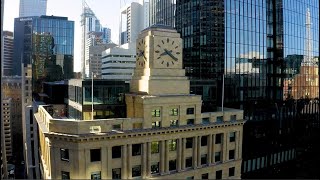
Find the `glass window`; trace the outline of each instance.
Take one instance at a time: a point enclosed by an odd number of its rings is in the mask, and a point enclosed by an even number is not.
[[[206,173],[201,175],[201,179],[209,179],[209,175],[210,174]]]
[[[229,141],[231,142],[235,142],[235,132],[230,132],[229,137]]]
[[[169,160],[169,171],[175,171],[176,169],[176,160]]]
[[[151,166],[151,174],[155,174],[159,173],[159,162],[155,162],[157,163],[153,163]]]
[[[186,113],[187,115],[194,114],[194,108],[187,108],[187,112]]]
[[[112,148],[112,158],[121,158],[121,150],[122,152],[121,146],[115,146],[113,147]]]
[[[116,169],[112,169],[112,179],[121,179],[121,168],[114,168]]]
[[[91,149],[90,152],[90,156],[91,162],[101,161],[101,149]]]
[[[169,140],[169,151],[176,151],[177,147],[177,140],[175,139],[173,140]]]
[[[218,170],[220,171],[216,171],[216,179],[222,179],[222,170]]]
[[[151,115],[152,113],[152,117],[160,117],[160,109],[154,109],[156,110],[152,110]]]
[[[178,120],[170,120],[170,126],[173,127],[178,126]]]
[[[231,167],[233,168],[229,168],[229,177],[231,177],[235,175],[235,167]]]
[[[208,136],[202,136],[201,139],[201,146],[207,146],[208,142]]]
[[[121,129],[121,124],[115,124],[117,125],[113,125],[113,130],[121,130],[122,128]]]
[[[132,169],[132,177],[137,177],[141,176],[141,165],[136,165],[138,166],[133,166]]]
[[[186,168],[188,168],[192,167],[192,157],[188,157],[187,159],[186,157],[186,162],[185,165],[186,163]]]
[[[69,150],[67,149],[62,149],[61,147],[60,152],[61,160],[65,161],[69,161]]]
[[[91,180],[100,180],[101,178],[101,172],[99,171],[100,172],[95,172],[91,173]]]
[[[186,146],[187,150],[188,148],[192,148],[193,146],[193,138],[186,138]]]
[[[133,144],[132,147],[132,156],[136,156],[141,155],[141,144]]]
[[[202,118],[202,124],[210,124],[210,122],[209,118]]]
[[[151,142],[151,151],[152,155],[154,153],[159,153],[159,142],[157,141],[155,142]]]
[[[194,176],[190,176],[185,179],[187,180],[193,180],[194,178]]]
[[[154,121],[156,122],[152,122],[152,128],[160,128],[161,126],[161,122],[159,121]]]
[[[216,133],[215,144],[221,144],[222,142],[222,140],[223,134],[221,133],[217,134]]]
[[[220,123],[223,122],[223,116],[219,116],[216,118],[216,122]]]
[[[61,176],[62,174],[61,178],[64,180],[65,178],[65,180],[70,179],[70,172],[62,171],[61,172]]]
[[[221,152],[215,152],[215,162],[220,162],[221,160]]]
[[[201,154],[201,165],[206,165],[207,163],[207,154],[203,154],[202,156]]]
[[[174,108],[170,110],[170,116],[177,116],[178,114],[178,108]]]
[[[187,119],[187,125],[194,125],[194,119]]]
[[[231,121],[236,121],[237,117],[236,115],[231,115],[230,118]]]
[[[235,157],[235,150],[229,150],[229,160],[233,160]]]

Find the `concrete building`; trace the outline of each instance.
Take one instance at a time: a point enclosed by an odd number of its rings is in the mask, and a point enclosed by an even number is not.
[[[102,52],[102,58],[101,56],[102,64],[102,77],[103,79],[116,80],[122,80],[128,82],[132,79],[133,71],[136,66],[136,50],[134,44],[125,44],[121,46],[108,49]]]
[[[19,15],[19,17],[36,16],[46,15],[47,5],[47,0],[20,0]]]
[[[142,4],[136,2],[132,2],[132,3],[125,6],[121,8],[120,17],[120,29],[119,36],[120,34],[119,41],[119,45],[122,45],[121,42],[126,43],[132,43],[134,44],[140,32],[144,27],[144,8]],[[125,35],[127,36],[125,37],[121,37]]]
[[[4,43],[3,41],[4,45],[3,54],[4,52],[3,64],[2,75],[4,76],[8,76],[12,75],[13,63],[13,32],[8,31],[4,31],[3,33]]]
[[[201,113],[201,96],[189,94],[189,81],[182,66],[182,54],[176,54],[175,46],[181,53],[182,41],[180,36],[175,30],[152,27],[141,32],[138,41],[148,46],[141,45],[146,52],[146,59],[143,58],[143,53],[137,59],[137,66],[131,84],[130,93],[126,94],[127,118],[121,118],[105,119],[89,121],[54,118],[48,109],[59,107],[51,106],[40,106],[35,116],[39,127],[39,134],[42,172],[45,179],[129,179],[133,178],[152,179],[225,179],[229,178],[236,179],[241,177],[242,130],[244,122],[242,110],[231,109],[215,112]],[[161,54],[162,48],[170,48],[169,54]],[[160,49],[157,45],[163,46]]]
[[[4,132],[5,144],[5,148],[7,159],[11,159],[13,154],[12,151],[12,135],[11,130],[12,132],[11,122],[11,118],[10,120],[11,115],[11,111],[12,105],[11,98],[7,99],[2,99],[3,113],[2,117],[4,118],[2,120],[4,124]]]

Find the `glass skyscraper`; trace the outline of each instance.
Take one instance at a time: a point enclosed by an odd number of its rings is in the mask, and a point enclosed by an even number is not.
[[[176,29],[180,32],[184,42],[183,56],[186,73],[191,78],[190,87],[193,93],[204,95],[204,103],[206,93],[214,106],[221,106],[223,78],[224,76],[224,106],[229,107],[243,109],[247,122],[244,127],[243,142],[243,159],[242,170],[243,178],[254,178],[261,177],[261,174],[270,174],[270,178],[275,174],[279,173],[282,165],[282,170],[290,166],[294,166],[292,162],[299,157],[306,145],[302,138],[310,137],[312,129],[319,129],[319,71],[318,67],[319,61],[319,0],[313,0],[219,0],[215,1],[209,0],[177,0],[176,6]],[[204,80],[208,80],[206,85]]]
[[[46,15],[47,5],[47,0],[20,0],[19,15],[19,17],[36,16]]]
[[[44,81],[48,82],[73,78],[73,67],[74,45],[74,21],[69,21],[67,17],[47,16],[41,16],[39,17],[33,17],[15,18],[14,41],[14,75],[17,75],[21,76],[21,63],[23,63],[25,67],[29,64],[32,64],[32,75],[33,93],[40,93],[42,90],[41,83]]]
[[[174,27],[175,25],[175,18],[176,0],[150,0],[149,3],[149,25],[151,26],[156,24],[169,26]]]

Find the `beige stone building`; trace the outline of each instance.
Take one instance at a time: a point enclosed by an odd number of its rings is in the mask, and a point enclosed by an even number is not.
[[[50,108],[57,108],[53,106],[40,106],[35,116],[39,127],[40,161],[43,178],[48,179],[132,179],[138,178],[153,179],[238,179],[241,175],[242,147],[243,121],[243,110],[225,109],[219,112],[201,113],[201,96],[189,94],[189,82],[182,67],[182,41],[179,34],[175,30],[157,27],[152,27],[140,33],[137,43],[137,64],[131,83],[130,93],[126,94],[127,118],[89,120],[55,119],[48,113]]]

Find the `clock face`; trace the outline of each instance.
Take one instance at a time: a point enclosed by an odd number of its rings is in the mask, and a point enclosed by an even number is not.
[[[157,44],[155,44],[155,61],[158,61],[162,66],[167,67],[173,66],[179,62],[179,58],[181,53],[180,50],[180,43],[175,41],[175,40],[169,38],[165,38],[159,41],[161,42]]]
[[[144,67],[147,61],[146,53],[147,51],[146,52],[147,47],[146,43],[144,39],[140,39],[142,40],[139,40],[137,46],[136,58],[137,64],[137,68],[138,66],[140,67]]]

